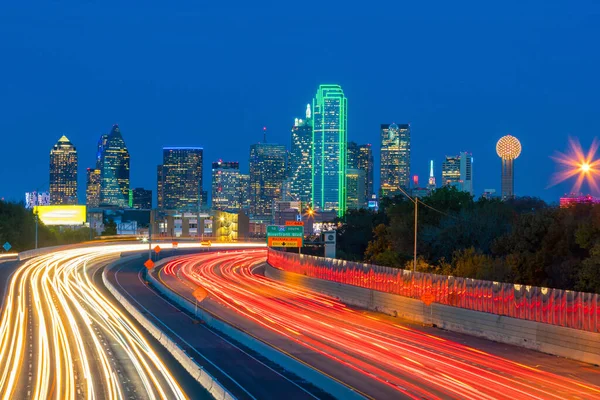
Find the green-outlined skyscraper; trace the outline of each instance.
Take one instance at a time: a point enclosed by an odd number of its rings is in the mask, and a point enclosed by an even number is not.
[[[314,208],[327,211],[335,209],[340,217],[346,212],[347,127],[347,100],[340,85],[324,84],[319,86],[319,88],[313,102],[313,113],[312,124],[313,132],[312,161],[313,165],[312,192],[312,204]]]

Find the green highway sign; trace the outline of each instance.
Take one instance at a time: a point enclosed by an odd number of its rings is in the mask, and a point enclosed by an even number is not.
[[[295,237],[302,238],[304,235],[304,226],[280,226],[274,225],[276,226],[267,226],[267,237]]]

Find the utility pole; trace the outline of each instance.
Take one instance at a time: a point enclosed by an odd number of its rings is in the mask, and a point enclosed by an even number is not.
[[[149,233],[148,242],[149,246],[148,251],[148,259],[151,260],[152,258],[151,240],[152,230],[152,223],[150,223],[149,228]]]

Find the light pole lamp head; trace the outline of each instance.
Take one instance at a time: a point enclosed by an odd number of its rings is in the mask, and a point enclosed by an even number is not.
[[[522,149],[521,145],[519,141],[516,137],[510,135],[506,135],[499,140],[496,145],[496,150],[499,157],[503,159],[508,159],[513,160],[517,158],[520,154]]]

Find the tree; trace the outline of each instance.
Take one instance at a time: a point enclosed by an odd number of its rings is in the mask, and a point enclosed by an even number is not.
[[[108,218],[110,219],[104,221],[104,229],[102,233],[103,236],[109,236],[116,235],[117,233],[117,225],[112,218]]]

